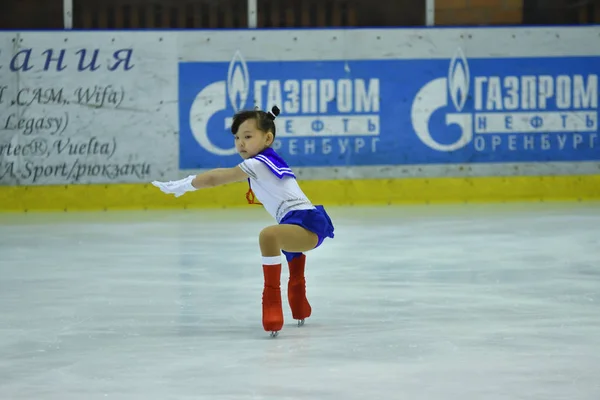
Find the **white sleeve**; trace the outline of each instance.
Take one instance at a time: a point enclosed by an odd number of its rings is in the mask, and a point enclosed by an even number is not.
[[[260,161],[254,158],[250,158],[245,160],[238,165],[240,169],[246,173],[251,179],[255,180],[259,180],[272,173],[269,168]]]

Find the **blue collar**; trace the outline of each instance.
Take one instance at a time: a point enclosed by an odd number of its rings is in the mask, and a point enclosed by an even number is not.
[[[296,178],[289,165],[270,147],[253,157],[254,158],[260,161],[264,164],[280,179],[281,179],[285,176]]]

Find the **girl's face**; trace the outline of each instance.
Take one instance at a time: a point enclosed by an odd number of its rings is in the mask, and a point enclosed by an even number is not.
[[[255,119],[248,119],[242,123],[234,137],[236,149],[243,159],[247,159],[253,157],[271,145],[273,141],[273,136],[271,132],[265,133],[257,128]]]

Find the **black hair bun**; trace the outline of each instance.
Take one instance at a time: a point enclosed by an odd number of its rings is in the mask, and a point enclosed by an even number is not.
[[[271,107],[271,111],[268,112],[267,115],[271,120],[275,121],[275,119],[279,114],[279,107],[275,106],[274,105],[272,109]]]
[[[267,115],[271,120],[275,120],[276,117],[280,114],[280,110],[277,106],[273,106],[270,112],[267,113]]]

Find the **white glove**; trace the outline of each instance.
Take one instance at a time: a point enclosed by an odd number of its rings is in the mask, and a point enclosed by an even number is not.
[[[157,187],[163,192],[167,194],[174,194],[176,198],[181,196],[185,193],[189,191],[193,191],[198,190],[192,186],[192,181],[195,177],[195,175],[191,175],[183,179],[175,181],[161,182],[157,181],[153,181],[152,184]]]

